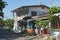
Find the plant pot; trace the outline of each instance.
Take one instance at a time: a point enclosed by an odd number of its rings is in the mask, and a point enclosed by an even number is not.
[[[47,29],[44,29],[42,30],[41,31],[42,34],[47,34]]]
[[[27,31],[29,35],[32,35],[33,33],[33,29],[28,29]]]

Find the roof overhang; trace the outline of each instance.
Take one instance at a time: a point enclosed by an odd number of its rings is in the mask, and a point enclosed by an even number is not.
[[[10,12],[18,12],[16,11],[21,10],[25,8],[34,7],[45,7],[49,9],[49,7],[45,5],[31,5],[29,6],[23,6],[13,10]]]
[[[56,13],[53,15],[58,16],[60,15],[60,13]]]
[[[46,15],[37,16],[31,17],[33,18],[26,20],[28,21],[39,20],[48,19],[46,18],[50,15],[48,14],[44,14]]]

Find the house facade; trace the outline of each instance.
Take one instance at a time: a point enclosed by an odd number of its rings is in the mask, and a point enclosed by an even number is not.
[[[18,29],[21,29],[23,27],[28,28],[29,28],[29,27],[34,29],[34,25],[35,25],[34,21],[37,20],[46,20],[47,18],[48,15],[49,17],[48,11],[49,7],[45,5],[33,5],[29,6],[23,6],[13,10],[12,9],[14,22],[13,30],[15,30],[22,31]]]

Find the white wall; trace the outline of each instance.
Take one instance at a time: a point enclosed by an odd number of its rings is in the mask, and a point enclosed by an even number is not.
[[[18,21],[23,19],[23,18],[27,16],[28,15],[24,15],[22,16],[18,16],[14,18],[14,19]]]
[[[30,7],[27,15],[25,15],[17,16],[17,12],[14,19],[14,22],[15,20],[13,30],[16,30],[14,29],[18,27],[17,21],[21,20],[22,19],[28,15],[29,16],[31,16],[31,11],[36,11],[38,14],[37,14],[38,16],[40,11],[46,12],[44,13],[48,13],[48,8],[41,9],[43,8],[40,7]]]
[[[36,11],[38,14],[37,14],[38,16],[40,11],[46,12],[44,13],[48,13],[48,8],[41,9],[43,8],[39,7],[30,7],[27,15],[16,16],[15,19],[18,21],[22,19],[28,15],[29,16],[31,16],[31,11]]]

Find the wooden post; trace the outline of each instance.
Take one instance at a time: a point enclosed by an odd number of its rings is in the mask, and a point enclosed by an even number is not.
[[[58,30],[60,28],[59,25],[59,16],[57,16],[57,22]]]

